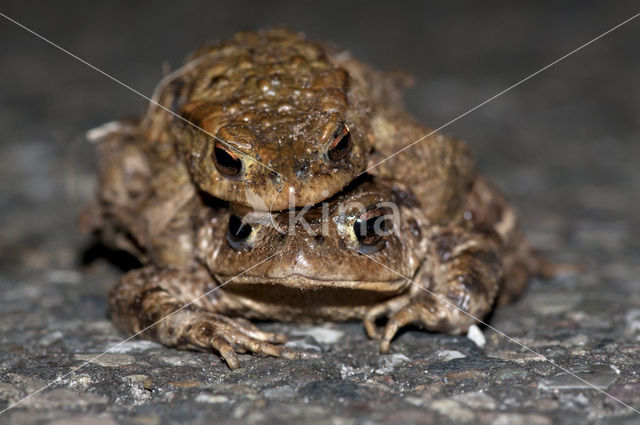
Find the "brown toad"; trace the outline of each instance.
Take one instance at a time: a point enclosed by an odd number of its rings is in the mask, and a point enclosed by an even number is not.
[[[84,227],[89,230],[98,230],[108,244],[132,252],[144,261],[151,260],[158,266],[193,262],[191,238],[193,215],[206,192],[198,189],[180,156],[173,151],[173,142],[166,132],[159,132],[157,137],[151,137],[148,125],[135,120],[110,123],[95,132],[98,148],[100,182],[97,198],[84,218]],[[447,222],[459,218],[470,187],[475,177],[472,155],[464,142],[439,134],[435,134],[369,170],[369,174],[395,179],[411,189],[411,193],[421,205],[422,212],[432,223]],[[429,129],[419,125],[400,109],[390,106],[380,109],[371,121],[371,128],[379,142],[376,149],[369,154],[371,163],[384,159],[395,152],[394,139],[410,140],[429,134]],[[255,208],[268,210],[258,186],[247,188],[240,196]],[[243,203],[233,205],[239,210]]]
[[[97,199],[84,217],[85,227],[99,231],[105,243],[135,254],[147,267],[127,274],[111,293],[110,308],[114,322],[122,328],[179,348],[216,349],[233,368],[238,366],[235,348],[276,355],[299,356],[279,345],[285,336],[261,332],[246,320],[252,318],[299,321],[363,319],[369,336],[381,338],[381,351],[385,352],[398,328],[413,322],[431,330],[462,333],[474,320],[463,311],[481,319],[498,299],[499,304],[515,297],[523,290],[528,275],[540,271],[540,260],[532,253],[517,228],[515,213],[496,190],[476,174],[468,147],[463,143],[437,133],[379,165],[354,181],[360,171],[394,153],[400,146],[429,134],[430,130],[416,123],[398,105],[400,89],[394,80],[344,55],[326,53],[334,69],[342,69],[348,78],[345,118],[300,109],[317,118],[306,120],[305,113],[276,115],[278,126],[251,127],[254,134],[293,134],[286,127],[303,120],[303,135],[326,134],[287,144],[286,155],[266,155],[274,145],[270,137],[233,147],[169,118],[153,106],[143,120],[114,123],[99,135],[100,184]],[[277,49],[290,43],[300,48],[311,45],[297,34],[273,30],[239,35],[236,40],[201,50],[179,75],[161,86],[159,102],[202,124],[208,133],[224,129],[227,139],[248,135],[237,121],[242,112],[231,107],[223,89],[217,107],[207,82],[215,65],[207,61],[218,54],[234,56],[243,37]],[[305,213],[312,234],[289,223],[289,212],[247,214],[247,204],[264,210],[290,206],[275,195],[290,192],[285,186],[293,188],[294,205],[328,200]],[[354,231],[367,229],[370,218],[377,222],[380,202],[390,202],[398,207],[392,234],[362,239]],[[292,173],[302,158],[314,169],[326,165],[327,148],[349,146],[341,162],[353,164],[345,168],[333,167],[334,174]],[[235,150],[247,148],[253,157],[286,167],[281,181]],[[245,104],[253,116],[246,123],[253,125],[274,111],[268,103]],[[222,164],[242,170],[243,178],[213,177]],[[383,315],[390,319],[380,336],[373,322]],[[339,206],[358,200],[362,208],[347,212]],[[219,289],[181,310],[181,306],[215,288]],[[239,203],[230,206],[206,193]],[[145,328],[168,314],[172,315],[152,328]],[[311,103],[314,108],[327,100],[322,96]],[[318,131],[331,123],[335,130]],[[434,293],[460,309],[442,302]],[[240,49],[243,58],[251,52]],[[231,89],[229,96],[243,92]]]
[[[199,189],[223,200],[263,210],[276,211],[296,206],[314,205],[337,193],[372,164],[432,131],[412,120],[402,107],[402,93],[409,80],[398,73],[381,73],[354,59],[347,53],[331,46],[307,40],[303,34],[283,29],[269,29],[259,31],[238,33],[232,39],[203,47],[187,58],[184,66],[162,80],[153,97],[159,105],[151,104],[139,127],[138,132],[153,163],[180,161]],[[401,176],[410,187],[420,181],[420,171],[429,171],[432,164],[422,164],[408,176],[407,161],[417,165],[408,152],[398,157],[375,168],[376,172]],[[433,134],[433,140],[444,136]],[[444,138],[446,145],[452,141]]]
[[[286,336],[261,331],[246,319],[258,319],[299,322],[363,320],[368,336],[380,339],[380,352],[388,352],[391,339],[401,327],[413,323],[432,331],[460,333],[489,312],[495,301],[503,303],[519,296],[530,274],[539,272],[540,263],[517,229],[514,213],[498,192],[481,177],[476,177],[455,220],[430,220],[412,194],[401,185],[384,179],[360,182],[322,205],[308,210],[277,213],[265,220],[263,216],[241,218],[227,207],[204,205],[198,208],[200,217],[192,246],[194,262],[160,267],[153,264],[128,273],[111,292],[109,307],[112,319],[121,329],[179,348],[218,351],[232,369],[239,367],[236,350],[293,358],[304,356],[278,344],[286,341]],[[389,318],[382,332],[378,332],[374,321],[381,317]]]
[[[184,161],[198,187],[212,195],[228,201],[271,210],[282,210],[291,206],[315,204],[339,191],[365,168],[371,143],[368,100],[359,91],[346,70],[333,59],[329,47],[306,40],[302,34],[282,29],[272,29],[263,31],[238,33],[230,40],[203,47],[189,57],[183,67],[163,80],[156,90],[155,100],[182,118],[168,114],[165,109],[152,104],[141,126],[153,149],[164,149],[164,145],[171,145]]]

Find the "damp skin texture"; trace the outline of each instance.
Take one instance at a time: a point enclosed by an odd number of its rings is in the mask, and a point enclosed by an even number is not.
[[[464,332],[476,321],[466,313],[481,320],[494,306],[514,300],[525,288],[528,277],[541,271],[541,262],[518,229],[515,212],[497,190],[483,177],[475,174],[465,191],[457,195],[458,210],[436,217],[405,184],[382,177],[369,177],[303,214],[306,225],[291,220],[289,212],[249,214],[241,206],[224,204],[192,189],[188,179],[183,183],[188,199],[167,198],[153,193],[150,182],[174,181],[175,175],[156,175],[139,149],[133,126],[124,126],[100,140],[101,181],[98,199],[88,207],[80,222],[86,229],[96,231],[107,245],[129,252],[143,263],[143,267],[128,272],[110,292],[109,309],[113,322],[126,333],[138,333],[171,313],[170,317],[143,332],[140,336],[182,349],[208,350],[219,353],[231,368],[239,367],[237,350],[293,358],[313,356],[285,348],[286,335],[263,332],[249,321],[255,319],[302,323],[331,321],[362,320],[368,335],[380,341],[380,352],[387,352],[395,333],[405,325],[415,324],[428,330],[456,334]],[[385,203],[397,206],[390,235],[357,238],[358,219],[371,216],[371,211]],[[462,170],[441,174],[455,180]],[[389,319],[381,330],[375,323],[381,318]],[[239,222],[246,226],[239,232]],[[180,308],[195,299],[187,308]]]
[[[229,40],[204,46],[188,57],[183,67],[160,83],[156,92],[158,102],[185,120],[180,119],[156,106],[151,106],[142,124],[151,145],[165,139],[184,163],[199,188],[215,197],[260,209],[281,210],[291,207],[315,204],[339,191],[365,169],[371,148],[371,102],[362,86],[367,82],[357,79],[334,57],[337,53],[327,46],[307,40],[302,34],[280,29],[239,33]]]
[[[151,104],[138,125],[137,131],[142,142],[142,148],[151,159],[152,167],[165,167],[171,163],[178,163],[197,188],[219,199],[257,209],[277,211],[296,206],[314,205],[337,193],[369,167],[432,131],[414,120],[403,108],[403,92],[411,83],[411,78],[400,72],[384,72],[373,69],[337,47],[308,40],[303,34],[283,29],[270,29],[260,31],[239,33],[230,39],[204,46],[189,56],[182,67],[170,74],[159,83],[153,98],[159,105]],[[440,134],[434,134],[415,147],[372,169],[370,173],[385,173],[411,186],[421,183],[423,173],[435,174],[442,171],[440,164],[452,160],[464,161],[469,154],[460,142]],[[168,193],[176,188],[170,184],[163,190]],[[461,176],[457,184],[462,183],[467,176]]]
[[[529,276],[543,272],[543,262],[531,249],[519,229],[516,212],[495,187],[475,170],[470,150],[464,142],[437,133],[395,156],[393,152],[432,131],[414,120],[401,106],[401,93],[406,84],[406,77],[378,72],[334,48],[307,41],[302,35],[284,30],[240,33],[228,41],[204,47],[189,58],[184,69],[162,81],[156,94],[159,102],[227,143],[231,148],[152,105],[144,117],[110,123],[93,134],[98,148],[99,180],[97,195],[79,220],[82,228],[96,233],[105,244],[133,255],[143,266],[126,273],[110,293],[109,310],[113,322],[125,332],[136,333],[170,315],[140,335],[171,347],[218,352],[232,369],[240,366],[236,352],[243,351],[293,358],[312,356],[285,348],[286,335],[263,332],[251,323],[252,319],[298,322],[361,320],[369,336],[380,341],[380,352],[387,352],[398,329],[412,323],[430,331],[460,334],[495,306],[513,300],[524,290]],[[372,219],[384,213],[381,204],[396,205],[392,231],[384,236],[356,234]],[[313,204],[303,215],[306,224],[291,222],[287,204],[276,195],[290,192],[298,206]],[[236,149],[279,171],[279,175],[239,153]],[[328,161],[327,145],[337,149]],[[232,173],[239,164],[241,176],[223,176]],[[381,329],[377,325],[380,318],[388,319]],[[383,160],[363,176],[358,174]],[[344,135],[350,138],[347,150]]]

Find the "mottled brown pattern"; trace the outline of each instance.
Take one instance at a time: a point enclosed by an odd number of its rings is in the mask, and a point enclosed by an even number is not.
[[[417,123],[403,110],[402,93],[408,85],[408,78],[397,73],[384,73],[373,69],[337,48],[307,40],[303,34],[281,29],[239,33],[231,39],[205,46],[189,57],[184,66],[161,81],[153,97],[160,105],[196,125],[200,130],[152,103],[136,130],[140,146],[150,160],[149,168],[158,172],[169,167],[177,168],[175,178],[179,180],[192,179],[200,190],[227,201],[259,209],[279,211],[293,206],[313,205],[337,193],[369,166],[429,133],[431,129]],[[470,183],[471,156],[465,144],[436,133],[412,149],[375,168],[372,172],[391,177],[408,185],[414,192],[433,216],[446,214],[460,207],[459,193]],[[238,174],[228,175],[216,166],[217,147],[237,159],[242,167]],[[344,157],[333,161],[328,151],[346,133],[350,144]],[[168,185],[163,192],[174,193],[178,188]]]
[[[203,47],[189,57],[182,69],[158,87],[157,96],[160,103],[204,130],[215,138],[158,108],[151,105],[143,123],[150,143],[154,144],[159,139],[172,139],[176,150],[188,166],[194,180],[202,190],[226,200],[251,206],[281,210],[290,206],[314,204],[339,191],[364,169],[371,144],[369,100],[361,87],[365,82],[355,80],[338,61],[337,52],[324,45],[309,41],[300,33],[279,29],[240,33],[231,39]],[[226,145],[244,163],[241,175],[230,177],[219,171],[214,162],[214,148],[217,142]],[[333,162],[327,155],[327,150],[343,124],[348,127],[352,144],[351,152],[343,159]],[[256,205],[249,193],[265,201],[266,205]]]
[[[283,173],[286,181],[244,156],[244,177],[223,178],[211,160],[215,141],[152,106],[143,121],[120,121],[97,135],[101,180],[96,200],[83,215],[84,228],[97,231],[107,244],[137,256],[147,266],[126,274],[110,295],[110,314],[118,327],[178,348],[218,351],[232,368],[238,367],[237,350],[292,357],[302,355],[280,346],[285,336],[262,332],[245,319],[311,322],[362,319],[369,337],[380,339],[380,350],[386,353],[397,330],[412,322],[431,331],[460,333],[487,314],[495,304],[513,300],[524,290],[528,277],[540,271],[543,263],[532,251],[519,230],[515,212],[498,190],[474,170],[472,154],[465,143],[436,133],[357,178],[366,165],[374,164],[431,131],[408,116],[399,103],[402,80],[384,75],[343,54],[282,29],[240,34],[230,41],[203,48],[191,57],[182,71],[160,85],[158,100],[243,150]],[[398,206],[392,233],[383,237],[357,238],[356,220],[379,208],[382,201]],[[253,209],[246,205],[277,193],[284,183],[295,189],[296,205],[327,201],[305,209],[269,213],[264,202]],[[327,168],[325,147],[345,123],[354,142],[349,156]],[[375,326],[378,318],[388,318],[382,331]],[[291,220],[291,213],[305,218],[307,225]],[[182,306],[210,291],[209,295],[181,310]]]
[[[365,255],[359,253],[359,242],[353,233],[353,224],[360,211],[341,207],[356,202],[366,207],[392,198],[397,190],[393,181],[379,180],[364,182],[331,200],[328,207],[329,217],[323,221],[317,206],[306,213],[310,230],[319,234],[307,233],[298,222],[291,228],[289,213],[283,212],[272,216],[275,224],[246,216],[245,220],[251,227],[250,245],[240,251],[227,241],[227,225],[232,212],[225,207],[201,207],[201,219],[193,224],[197,229],[192,242],[194,260],[203,266],[171,268],[148,267],[131,272],[112,290],[110,311],[115,323],[124,330],[138,332],[193,299],[214,288],[212,294],[195,303],[145,332],[145,336],[168,345],[191,349],[213,349],[221,353],[231,367],[238,366],[233,347],[239,346],[256,352],[292,356],[298,355],[275,346],[272,336],[266,337],[240,318],[303,322],[313,322],[362,319],[369,335],[380,340],[380,351],[386,352],[394,335],[403,326],[413,323],[432,331],[460,333],[489,312],[499,292],[511,300],[524,289],[523,280],[536,271],[530,264],[531,253],[522,241],[515,246],[487,227],[487,222],[477,223],[482,231],[476,231],[474,222],[463,218],[443,226],[431,222],[419,205],[401,205],[395,233],[387,236],[380,251]],[[498,208],[493,198],[481,198],[488,202],[480,205],[475,197],[469,197],[478,216],[485,209]],[[378,331],[374,322],[381,317],[389,318],[383,330]],[[418,285],[413,285],[397,273],[412,279]],[[268,261],[256,266],[260,261],[270,257]],[[462,212],[456,216],[470,216]],[[514,228],[510,234],[519,234]]]

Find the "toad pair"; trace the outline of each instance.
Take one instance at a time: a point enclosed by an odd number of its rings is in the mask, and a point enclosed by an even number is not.
[[[97,132],[100,172],[99,193],[83,218],[84,227],[96,230],[107,244],[134,254],[146,266],[127,273],[110,293],[109,310],[115,325],[128,332],[137,332],[172,347],[218,351],[232,369],[240,366],[236,353],[247,351],[294,358],[306,355],[283,347],[286,336],[258,330],[248,319],[308,322],[363,319],[368,336],[380,339],[380,352],[387,352],[397,330],[411,322],[432,331],[460,333],[488,313],[494,304],[506,302],[520,295],[530,275],[540,272],[540,263],[518,230],[515,212],[495,188],[474,170],[472,156],[464,143],[437,133],[392,157],[401,148],[431,132],[414,121],[400,106],[403,78],[375,71],[338,49],[306,40],[301,34],[279,29],[239,33],[231,40],[203,47],[187,59],[185,66],[163,79],[144,118],[109,124]],[[388,318],[381,332],[375,324],[379,318]]]

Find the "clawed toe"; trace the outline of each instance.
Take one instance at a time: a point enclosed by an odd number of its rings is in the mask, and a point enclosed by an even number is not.
[[[275,345],[271,342],[284,342],[288,339],[282,334],[261,331],[247,320],[243,319],[239,320],[217,315],[210,315],[196,322],[187,332],[185,338],[190,344],[204,348],[212,348],[220,354],[231,369],[238,369],[240,365],[237,354],[246,352],[290,359],[317,358],[317,354],[297,352],[281,345]]]
[[[227,338],[241,349],[245,349],[254,353],[276,357],[280,357],[288,359],[303,359],[318,358],[320,355],[313,353],[297,352],[283,346],[274,345],[270,343],[252,338],[248,336],[240,334],[233,334],[226,337]],[[238,367],[234,361],[237,360],[237,356],[230,357],[221,353],[229,365],[230,369],[235,369]],[[230,358],[232,362],[228,362]]]
[[[364,319],[364,326],[368,337],[372,339],[376,340],[380,339],[380,333],[378,332],[377,327],[375,322],[376,318],[374,317],[370,317],[368,314]]]
[[[262,331],[248,320],[243,318],[234,318],[232,319],[225,316],[220,316],[218,317],[244,334],[252,338],[272,343],[280,344],[287,342],[288,338],[285,334]]]
[[[390,318],[382,334],[377,330],[376,320],[387,315],[392,314],[405,308],[411,299],[409,296],[399,296],[401,297],[394,298],[384,303],[372,307],[366,314],[363,320],[365,330],[369,338],[376,340],[381,340],[380,345],[380,351],[384,353],[388,352],[390,340],[391,340],[397,331],[397,328],[390,336],[390,325],[392,321]]]
[[[211,341],[211,345],[215,350],[219,352],[226,362],[229,368],[233,370],[238,369],[240,366],[239,360],[236,353],[234,349],[228,341],[221,337],[214,337]]]
[[[389,352],[391,340],[392,340],[401,328],[411,323],[429,324],[431,317],[429,314],[425,314],[426,310],[423,305],[417,304],[408,304],[398,311],[391,315],[382,333],[380,340],[379,352],[385,354]],[[425,319],[428,315],[429,319]]]

